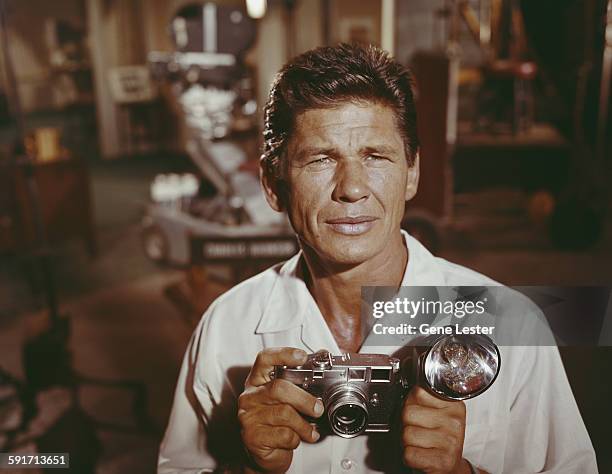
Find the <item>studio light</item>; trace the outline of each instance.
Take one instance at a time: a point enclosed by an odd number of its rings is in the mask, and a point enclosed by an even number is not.
[[[262,18],[265,15],[267,6],[267,0],[246,0],[247,10],[248,14],[251,18],[258,19]]]

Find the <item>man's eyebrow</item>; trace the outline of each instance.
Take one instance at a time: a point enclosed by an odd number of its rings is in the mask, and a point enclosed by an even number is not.
[[[335,149],[331,147],[326,147],[308,146],[298,150],[297,155],[298,158],[303,158],[311,156],[322,155],[332,155],[336,153]]]
[[[377,145],[372,145],[361,148],[360,151],[362,154],[375,153],[386,155],[393,155],[397,154],[399,150],[395,147],[384,144],[375,144]]]
[[[338,150],[333,147],[317,146],[307,146],[298,150],[296,156],[297,159],[304,159],[309,157],[321,155],[334,156],[338,154]],[[359,149],[360,155],[365,155],[374,153],[389,156],[393,156],[399,154],[397,148],[383,143],[365,146]]]

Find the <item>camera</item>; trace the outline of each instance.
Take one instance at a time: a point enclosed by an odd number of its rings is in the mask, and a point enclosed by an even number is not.
[[[288,380],[323,401],[325,413],[317,423],[322,434],[332,433],[345,438],[352,438],[366,432],[386,432],[390,431],[401,407],[404,397],[415,383],[422,386],[438,397],[450,400],[465,400],[481,394],[491,386],[498,374],[501,362],[499,350],[489,337],[482,335],[465,335],[455,334],[427,338],[427,346],[412,347],[403,360],[383,354],[346,353],[341,355],[333,355],[326,351],[320,351],[309,355],[306,363],[298,367],[276,366],[271,374],[273,378]]]

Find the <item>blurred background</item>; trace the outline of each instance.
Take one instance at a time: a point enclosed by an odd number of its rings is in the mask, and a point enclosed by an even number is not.
[[[433,252],[509,285],[598,286],[612,283],[612,218],[610,214],[610,77],[612,70],[612,10],[608,0],[367,0],[245,0],[206,2],[169,0],[0,0],[0,452],[70,452],[72,473],[154,473],[157,450],[168,417],[178,370],[191,332],[211,300],[238,282],[297,251],[296,244],[285,217],[271,211],[263,200],[257,180],[263,108],[273,75],[289,58],[314,47],[342,41],[379,44],[412,69],[416,79],[422,171],[418,197],[408,204],[403,225]],[[612,454],[608,448],[612,387],[602,375],[612,368],[612,350],[592,344],[561,348],[570,381],[598,455],[601,472],[612,472]]]

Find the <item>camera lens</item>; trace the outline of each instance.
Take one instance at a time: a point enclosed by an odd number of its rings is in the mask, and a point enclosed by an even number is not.
[[[357,436],[363,432],[367,426],[368,414],[366,406],[366,400],[362,392],[354,387],[343,386],[335,390],[328,398],[327,410],[330,428],[336,434],[342,437],[349,438]]]
[[[339,407],[335,412],[333,416],[333,422],[334,426],[337,430],[347,434],[353,433],[361,430],[361,428],[365,426],[367,415],[363,408],[353,404],[350,404]]]

